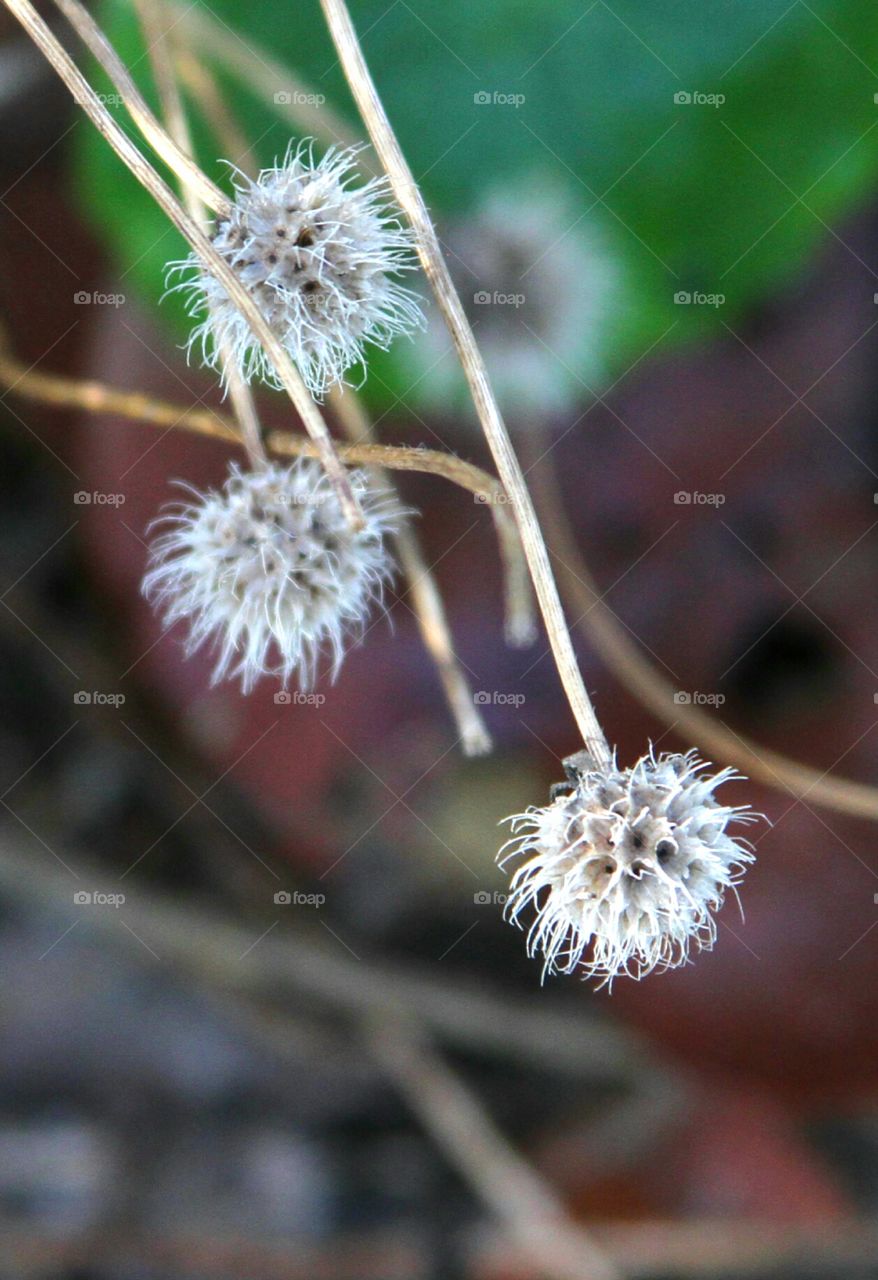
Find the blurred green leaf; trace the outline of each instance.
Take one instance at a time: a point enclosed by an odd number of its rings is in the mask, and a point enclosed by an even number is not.
[[[878,168],[878,13],[872,0],[664,0],[595,1],[471,0],[352,0],[353,13],[375,78],[412,167],[440,224],[474,207],[483,192],[506,183],[513,217],[518,184],[543,172],[566,185],[577,210],[599,223],[620,260],[621,274],[609,343],[611,372],[620,373],[654,343],[708,336],[793,278],[842,215],[872,190]],[[76,158],[77,184],[88,215],[107,239],[124,278],[143,299],[158,303],[167,259],[184,256],[184,246],[93,130],[82,128]],[[249,43],[284,61],[353,123],[355,115],[315,1],[295,6],[275,0],[212,0],[211,10]],[[282,153],[290,139],[272,109],[227,77],[220,77],[229,103],[264,164]],[[386,409],[400,393],[416,408],[419,395],[403,353],[377,360],[367,388],[373,404]],[[128,5],[108,0],[101,12],[114,42],[146,89],[149,63]],[[213,178],[226,181],[208,121],[197,121],[199,157]],[[187,331],[178,300],[168,299],[159,313],[179,341]],[[680,305],[674,299],[679,292],[725,295],[724,306]]]

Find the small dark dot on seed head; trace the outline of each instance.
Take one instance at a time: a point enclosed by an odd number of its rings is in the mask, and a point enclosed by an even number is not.
[[[604,871],[608,874],[612,874],[616,868],[611,864],[606,864],[604,867]]]
[[[308,228],[303,228],[300,232],[296,240],[297,247],[310,247],[314,242],[314,238],[312,233]]]
[[[286,228],[282,227],[277,227],[275,233],[278,238],[284,238],[286,235]]]
[[[660,863],[665,863],[669,860],[673,853],[673,846],[670,841],[664,840],[659,842],[656,848],[656,857]]]
[[[277,263],[278,259],[277,254],[272,253],[267,256],[267,260],[269,264],[273,265]]]
[[[643,847],[643,838],[639,834],[635,834],[632,840],[633,848],[639,849]]]
[[[319,289],[319,285],[317,281],[311,280],[305,283],[302,287],[303,292],[309,294],[313,294]]]

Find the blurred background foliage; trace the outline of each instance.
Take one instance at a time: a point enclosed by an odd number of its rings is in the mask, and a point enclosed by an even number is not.
[[[871,0],[738,0],[732,5],[692,0],[619,0],[613,5],[556,0],[549,10],[528,0],[423,0],[416,11],[403,1],[359,0],[351,8],[379,89],[440,227],[472,211],[486,191],[508,190],[512,214],[518,192],[550,170],[555,187],[566,175],[572,223],[594,226],[617,263],[602,343],[607,374],[619,373],[656,341],[684,342],[710,335],[791,280],[834,222],[869,192],[878,164],[878,12]],[[133,292],[158,307],[167,261],[186,255],[181,240],[94,130],[79,130],[74,162],[81,203],[108,243]],[[278,0],[212,0],[211,11],[247,42],[283,61],[361,132],[315,0],[294,9]],[[289,125],[237,81],[218,77],[261,164],[270,165],[289,145]],[[374,407],[387,408],[401,392],[414,407],[429,401],[429,377],[414,387],[411,347],[402,344],[374,364],[367,391]],[[123,0],[109,0],[98,14],[148,96],[152,95],[146,54],[136,20]],[[227,183],[222,144],[192,102],[200,162],[216,180]],[[188,333],[180,299],[168,298],[157,315],[178,342]],[[680,291],[725,295],[724,307],[675,304]],[[494,100],[494,95],[523,95],[518,105]]]

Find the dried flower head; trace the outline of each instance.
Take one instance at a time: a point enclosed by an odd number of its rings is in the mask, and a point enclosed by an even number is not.
[[[450,268],[498,396],[521,426],[532,419],[543,422],[547,415],[571,410],[605,383],[607,355],[612,349],[623,280],[607,234],[591,214],[584,215],[566,189],[540,174],[490,190],[469,215],[451,222],[443,238],[448,248]],[[423,340],[416,345],[413,355],[423,366],[421,392],[433,403],[447,407],[449,398],[467,394],[454,361],[441,358],[449,343],[443,327],[432,319]]]
[[[331,484],[317,460],[301,458],[288,465],[271,464],[259,471],[243,472],[234,464],[222,489],[204,494],[191,489],[192,500],[172,507],[154,525],[166,527],[150,548],[150,570],[143,583],[144,594],[162,607],[167,626],[183,619],[190,623],[187,656],[209,641],[218,652],[213,681],[240,677],[245,694],[262,674],[279,676],[285,686],[294,672],[303,688],[313,683],[318,656],[328,649],[333,678],[340,667],[348,634],[362,627],[371,604],[380,597],[395,568],[384,541],[403,515],[392,494],[373,485],[362,471],[352,471],[349,478],[362,508],[364,526],[353,532]]]
[[[212,243],[254,298],[266,320],[295,363],[312,393],[320,397],[362,358],[365,342],[386,349],[397,334],[409,333],[423,323],[417,296],[390,277],[414,268],[411,233],[400,225],[396,209],[389,202],[389,181],[377,177],[360,186],[351,186],[358,148],[331,149],[316,163],[311,143],[289,150],[282,164],[262,171],[255,181],[236,173],[234,204],[230,216],[216,224]],[[169,280],[180,270],[187,275],[168,290],[186,294],[188,315],[200,321],[191,334],[189,348],[200,346],[205,364],[218,368],[220,347],[228,351],[245,381],[256,377],[279,387],[276,372],[246,321],[196,254],[169,266]]]
[[[510,819],[515,836],[500,852],[501,865],[519,854],[529,858],[513,875],[506,916],[519,925],[521,913],[532,906],[538,911],[528,933],[528,952],[545,954],[544,973],[571,973],[582,965],[585,977],[600,977],[607,983],[620,974],[640,978],[655,969],[673,968],[687,961],[690,943],[709,950],[716,938],[716,925],[711,913],[721,906],[725,890],[737,884],[754,854],[726,834],[729,823],[757,820],[746,806],[730,807],[718,803],[713,794],[718,785],[737,776],[731,768],[710,776],[694,751],[682,754],[647,755],[630,768],[596,769],[588,759],[569,771],[571,786],[547,807],[535,807]]]

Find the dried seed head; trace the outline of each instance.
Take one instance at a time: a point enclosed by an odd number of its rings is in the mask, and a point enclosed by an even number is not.
[[[488,193],[470,215],[451,224],[444,237],[449,249],[449,265],[499,399],[522,424],[578,405],[606,380],[606,354],[613,349],[615,317],[619,304],[620,271],[594,216],[584,216],[564,189],[539,176],[512,186],[508,183]],[[443,329],[431,320],[423,341],[416,344],[415,353],[423,365],[423,389],[427,397],[446,408],[450,396],[466,394],[454,361],[439,358],[449,345]]]
[[[363,357],[366,342],[386,349],[396,335],[410,332],[423,323],[417,296],[390,277],[414,268],[411,233],[400,225],[397,212],[389,202],[389,180],[377,177],[360,186],[351,186],[358,148],[330,150],[316,163],[311,143],[289,150],[283,164],[262,171],[256,181],[237,174],[234,206],[229,218],[216,225],[212,243],[251,294],[274,333],[291,356],[312,393],[320,397]],[[186,294],[188,315],[200,321],[190,336],[189,349],[200,346],[204,363],[218,368],[220,347],[227,349],[245,381],[256,377],[279,387],[276,371],[241,314],[195,254],[183,261],[169,264],[168,281],[181,270],[186,276],[168,289]]]
[[[318,656],[328,649],[333,678],[340,667],[347,635],[362,627],[371,606],[395,571],[385,544],[385,534],[396,527],[403,514],[392,494],[373,485],[362,471],[351,471],[350,480],[363,512],[364,528],[354,533],[319,462],[302,457],[289,465],[273,464],[257,472],[243,472],[234,464],[222,489],[204,494],[192,490],[192,500],[172,508],[154,524],[166,527],[150,548],[150,569],[143,583],[144,593],[161,607],[166,625],[185,619],[190,624],[187,655],[209,641],[218,654],[213,680],[239,677],[246,694],[262,674],[279,676],[285,686],[295,672],[302,688],[313,684]]]
[[[544,973],[570,973],[582,966],[585,977],[598,977],[609,983],[619,974],[639,978],[656,969],[673,968],[687,961],[690,943],[709,950],[716,938],[716,924],[710,912],[720,907],[726,889],[737,884],[754,854],[726,834],[729,823],[756,821],[749,808],[719,805],[712,793],[721,783],[737,775],[730,768],[705,776],[705,765],[692,750],[686,754],[647,755],[630,768],[582,769],[570,794],[562,795],[546,808],[535,807],[510,819],[515,836],[500,852],[500,863],[520,854],[528,859],[514,874],[506,907],[507,917],[519,925],[521,913],[534,906],[537,913],[528,933],[528,954],[544,953]]]

